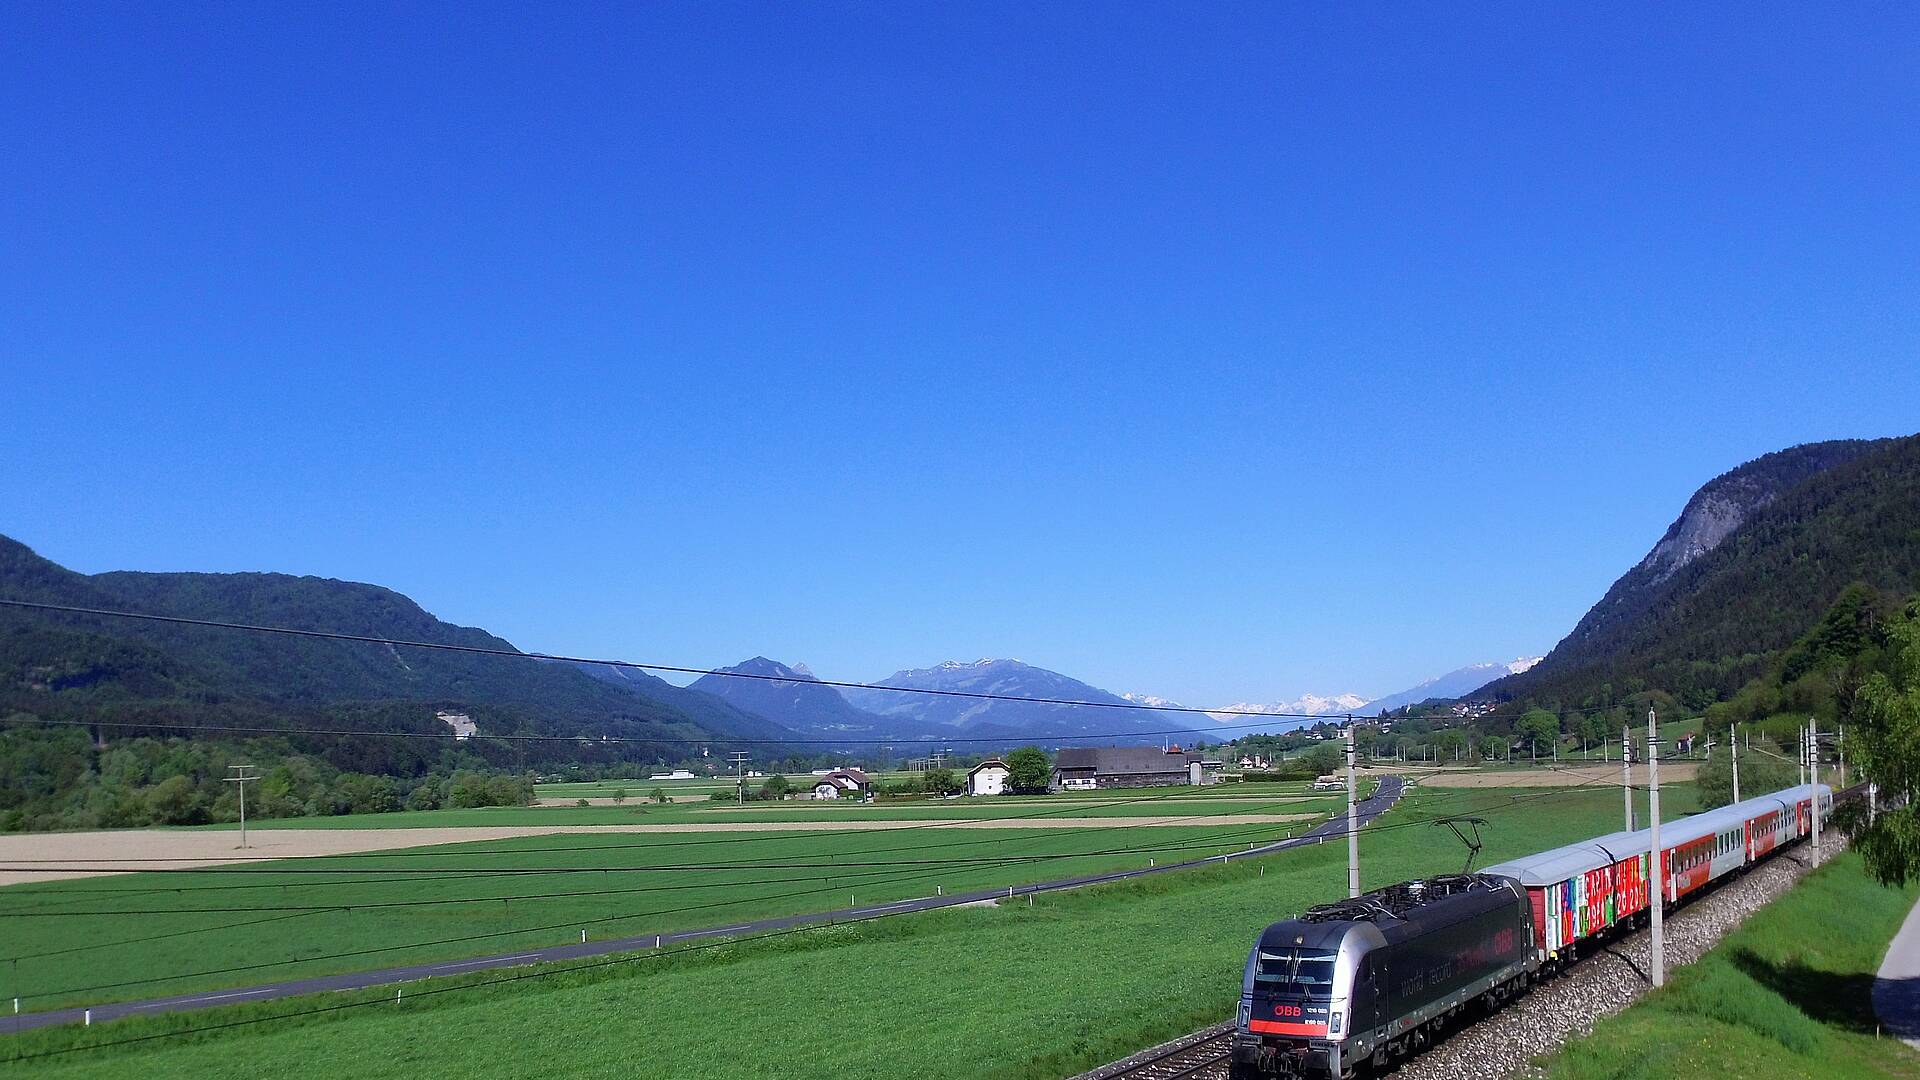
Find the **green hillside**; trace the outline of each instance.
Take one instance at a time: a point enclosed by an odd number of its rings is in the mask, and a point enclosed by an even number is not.
[[[9,706],[33,712],[78,710],[105,718],[171,703],[248,704],[256,711],[291,717],[352,705],[381,725],[436,730],[431,708],[389,710],[370,706],[403,702],[462,708],[491,706],[486,732],[638,738],[783,738],[790,733],[724,703],[662,684],[661,697],[649,696],[644,681],[627,688],[592,678],[570,666],[523,659],[0,608],[0,692]],[[16,541],[0,536],[0,597],[515,651],[510,643],[482,630],[443,623],[401,594],[374,585],[267,573],[75,573],[41,557]]]
[[[1576,707],[1609,703],[1643,691],[1666,691],[1690,710],[1724,699],[1774,666],[1786,649],[1816,624],[1847,585],[1858,582],[1892,598],[1920,591],[1920,435],[1898,439],[1814,444],[1762,457],[1704,486],[1654,552],[1620,579],[1568,637],[1532,670],[1496,681],[1474,696],[1484,700]],[[1722,537],[1716,527],[1738,520]]]

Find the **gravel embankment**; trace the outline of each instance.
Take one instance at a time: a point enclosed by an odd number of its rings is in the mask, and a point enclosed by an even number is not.
[[[1538,986],[1493,1015],[1454,1032],[1444,1041],[1389,1073],[1398,1080],[1448,1080],[1545,1075],[1530,1064],[1534,1058],[1552,1052],[1574,1037],[1589,1033],[1600,1019],[1621,1011],[1651,988],[1647,979],[1649,934],[1645,930],[1620,940],[1569,969],[1558,978]],[[1811,867],[1811,850],[1804,845],[1771,860],[1669,915],[1665,922],[1665,955],[1669,969],[1695,961],[1755,912],[1790,889]],[[1837,847],[1829,845],[1825,852],[1829,859]]]

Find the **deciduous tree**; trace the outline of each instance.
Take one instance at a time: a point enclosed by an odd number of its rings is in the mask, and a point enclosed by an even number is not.
[[[1854,807],[1847,824],[1871,874],[1884,884],[1901,885],[1920,875],[1920,819],[1915,801],[1920,795],[1920,601],[1915,601],[1888,626],[1887,670],[1873,672],[1858,692],[1854,726],[1847,731],[1849,759],[1895,803],[1877,814],[1870,825],[1865,814]]]
[[[1041,793],[1047,791],[1051,782],[1052,764],[1045,752],[1034,746],[1026,746],[1012,751],[1005,759],[1009,770],[1009,784],[1016,793]]]

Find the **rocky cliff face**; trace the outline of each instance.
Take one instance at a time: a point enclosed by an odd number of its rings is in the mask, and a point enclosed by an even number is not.
[[[1772,501],[1781,491],[1802,479],[1797,468],[1776,472],[1747,472],[1745,466],[1713,481],[1694,494],[1680,516],[1634,570],[1645,575],[1648,585],[1662,584],[1687,565],[1714,549],[1756,510]]]
[[[1578,641],[1616,618],[1636,616],[1656,592],[1688,566],[1715,549],[1757,511],[1811,477],[1856,458],[1882,445],[1885,441],[1843,440],[1803,445],[1761,456],[1711,480],[1691,497],[1682,512],[1648,554],[1616,582],[1561,645]]]

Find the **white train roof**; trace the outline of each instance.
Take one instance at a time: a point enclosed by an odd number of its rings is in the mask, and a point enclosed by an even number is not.
[[[1538,887],[1560,883],[1652,849],[1651,829],[1615,832],[1489,866],[1480,872],[1513,877],[1525,885]],[[1797,803],[1812,797],[1814,785],[1801,785],[1662,824],[1662,846],[1669,848],[1744,826],[1745,821],[1776,810],[1789,810]],[[1818,789],[1830,799],[1832,789],[1823,783]]]

